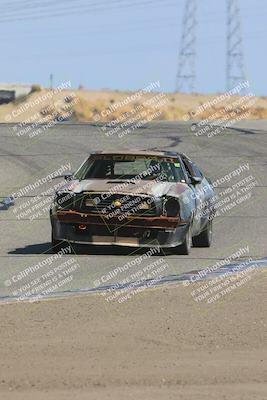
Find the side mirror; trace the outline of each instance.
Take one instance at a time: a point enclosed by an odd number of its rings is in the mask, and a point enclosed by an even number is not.
[[[71,172],[69,172],[64,175],[64,179],[69,181],[73,179],[73,173]]]
[[[67,172],[67,173],[63,175],[59,175],[52,178],[54,181],[54,179],[63,178],[66,180],[68,180],[68,181],[73,179],[73,173],[71,172]]]
[[[191,179],[191,183],[194,185],[199,184],[202,182],[203,178],[201,177],[191,176],[190,179]]]

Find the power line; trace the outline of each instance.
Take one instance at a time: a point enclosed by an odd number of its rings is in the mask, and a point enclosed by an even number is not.
[[[18,11],[18,9],[24,10],[26,8],[41,8],[45,6],[45,7],[51,5],[55,5],[55,2],[52,0],[45,1],[41,0],[41,2],[34,2],[31,0],[21,0],[23,1],[9,2],[5,3],[1,2],[0,7],[4,10],[0,12],[4,12],[7,10],[13,10]],[[57,4],[63,3],[64,4],[67,2],[72,2],[83,1],[81,0],[57,0]]]
[[[49,11],[61,11],[70,9],[81,9],[84,7],[88,7],[102,5],[117,4],[117,3],[121,4],[128,1],[126,0],[110,0],[108,3],[107,0],[101,2],[101,1],[95,2],[97,1],[89,2],[88,4],[87,0],[83,5],[83,0],[67,0],[57,0],[57,4],[52,0],[47,1],[39,3],[33,3],[27,0],[24,2],[19,2],[18,5],[10,4],[6,6],[0,5],[1,14],[7,16],[12,16],[13,14],[22,13],[34,12],[34,11],[38,12]],[[3,6],[3,10],[1,10],[1,6]],[[81,4],[76,2],[82,2]]]
[[[49,18],[60,17],[68,15],[78,15],[83,14],[89,12],[91,13],[108,10],[109,11],[116,10],[114,11],[135,7],[143,7],[149,5],[157,6],[162,4],[162,0],[153,0],[141,1],[133,3],[122,3],[122,0],[116,0],[112,3],[108,2],[100,3],[99,2],[95,3],[91,3],[90,6],[84,6],[84,8],[79,7],[79,8],[75,7],[74,9],[66,8],[50,14],[45,14],[42,11],[41,14],[23,15],[21,13],[16,15],[16,14],[8,16],[6,15],[7,18],[0,18],[0,22],[10,22],[37,19],[44,19]],[[171,2],[166,4],[168,5],[174,5],[177,3]],[[47,10],[48,13],[51,10]],[[103,5],[103,7],[98,7],[101,6]]]

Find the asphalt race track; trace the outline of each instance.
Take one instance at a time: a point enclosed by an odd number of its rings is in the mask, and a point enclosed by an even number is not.
[[[227,193],[227,188],[250,176],[250,182],[254,182],[250,195],[241,202],[223,212],[214,222],[214,243],[210,249],[192,248],[190,256],[181,256],[167,253],[163,255],[166,264],[164,275],[181,275],[189,271],[199,270],[212,265],[242,248],[248,248],[241,258],[250,258],[260,260],[266,258],[267,216],[266,190],[267,184],[267,124],[263,121],[251,121],[240,125],[234,129],[229,129],[209,138],[203,135],[197,137],[191,129],[191,124],[163,122],[154,123],[120,139],[115,137],[106,137],[99,127],[87,124],[60,124],[31,139],[26,134],[18,137],[15,129],[12,125],[0,124],[0,163],[1,171],[0,184],[2,201],[12,194],[36,182],[64,165],[71,163],[71,169],[75,170],[92,150],[109,149],[154,149],[175,150],[184,152],[194,160],[213,181],[217,180],[245,165],[247,169],[237,176],[232,176],[229,182],[225,181],[218,186],[217,191]],[[50,224],[47,211],[33,206],[44,200],[47,208],[50,200],[49,194],[42,194],[59,181],[55,180],[32,189],[27,189],[24,195],[15,200],[15,205],[2,204],[0,208],[1,233],[0,256],[0,298],[6,300],[14,297],[14,293],[24,281],[18,282],[17,286],[10,281],[11,277],[45,259],[52,256],[50,241]],[[136,250],[127,248],[100,247],[85,249],[82,253],[63,256],[60,262],[75,257],[76,269],[73,273],[71,281],[65,283],[59,290],[67,292],[98,287],[97,282],[111,271],[137,257]],[[107,284],[113,284],[122,280],[122,275],[118,274],[109,280]],[[131,275],[140,268],[136,265],[131,267]],[[163,256],[159,255],[153,256],[153,261]],[[242,184],[238,188],[246,186]]]

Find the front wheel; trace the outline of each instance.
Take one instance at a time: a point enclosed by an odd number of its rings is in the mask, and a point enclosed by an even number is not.
[[[194,248],[195,247],[210,247],[212,243],[213,230],[212,227],[212,220],[209,220],[207,225],[204,231],[203,231],[197,236],[192,238]]]
[[[189,255],[192,244],[192,239],[191,228],[190,226],[187,232],[183,243],[182,244],[182,245],[176,247],[175,250],[176,254],[183,255]]]

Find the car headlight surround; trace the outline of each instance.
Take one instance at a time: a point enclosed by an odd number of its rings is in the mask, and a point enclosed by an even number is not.
[[[178,217],[180,214],[180,206],[179,201],[177,198],[171,197],[167,197],[164,199],[163,210],[164,214],[168,217]]]
[[[65,210],[69,209],[73,206],[75,195],[74,193],[70,192],[58,192],[57,194],[56,192],[55,201],[56,205],[61,209],[65,209]]]

